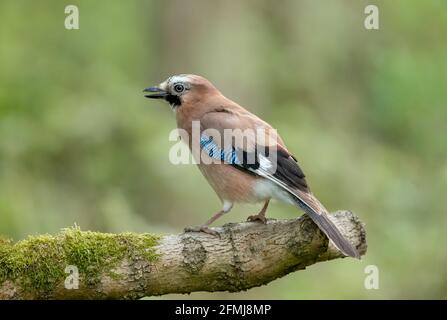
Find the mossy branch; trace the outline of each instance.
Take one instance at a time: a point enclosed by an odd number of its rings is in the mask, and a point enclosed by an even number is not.
[[[147,234],[138,235],[133,233],[109,234],[80,231],[77,227],[63,230],[55,236],[47,235],[30,237],[14,244],[7,240],[0,240],[0,299],[71,299],[75,298],[90,299],[120,298],[133,299],[148,296],[199,291],[240,291],[265,284],[275,279],[318,262],[343,257],[306,215],[290,220],[269,220],[267,224],[253,223],[228,224],[214,229],[220,233],[221,238],[201,233],[186,233],[161,237]],[[367,250],[364,225],[350,211],[339,211],[331,216],[344,235],[350,239],[363,255]],[[69,266],[75,266],[79,276],[76,283],[75,274],[66,273]]]

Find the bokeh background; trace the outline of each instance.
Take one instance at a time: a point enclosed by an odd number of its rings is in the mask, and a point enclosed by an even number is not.
[[[369,251],[363,260],[344,259],[315,265],[258,288],[240,293],[195,293],[188,296],[168,295],[163,298],[228,298],[311,299],[447,298],[446,200],[447,182],[447,40],[447,2],[439,0],[359,1],[256,1],[76,1],[40,1],[4,0],[0,3],[0,234],[17,240],[33,234],[56,233],[61,228],[78,224],[82,229],[109,232],[133,231],[137,232],[178,233],[185,226],[201,223],[220,207],[219,200],[194,166],[174,166],[168,160],[169,147],[168,134],[175,125],[172,113],[167,105],[142,98],[142,88],[160,82],[172,74],[193,73],[208,77],[226,95],[267,120],[280,132],[306,172],[313,190],[329,209],[352,209],[367,225]],[[380,30],[372,31],[364,29],[364,9],[367,4],[377,4],[380,10]],[[64,7],[69,4],[78,5],[80,12],[80,30],[64,29]],[[260,208],[248,205],[238,207],[216,224],[241,221]],[[379,267],[380,290],[366,290],[364,267],[371,264]],[[291,207],[276,203],[270,207],[269,217],[292,218],[302,213]]]

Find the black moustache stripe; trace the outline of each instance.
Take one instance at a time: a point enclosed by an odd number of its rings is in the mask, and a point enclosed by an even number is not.
[[[181,101],[179,97],[179,96],[169,94],[169,95],[166,96],[165,99],[171,106],[179,106],[181,105]]]

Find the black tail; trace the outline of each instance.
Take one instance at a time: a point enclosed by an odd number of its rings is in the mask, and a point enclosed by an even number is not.
[[[333,222],[328,217],[326,213],[318,213],[299,199],[294,197],[296,203],[313,221],[324,233],[335,245],[342,253],[348,256],[355,258],[360,259],[360,255],[356,249],[351,242],[346,239],[340,232]]]

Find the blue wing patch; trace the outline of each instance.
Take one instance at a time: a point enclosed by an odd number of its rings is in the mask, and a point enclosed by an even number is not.
[[[240,164],[236,151],[232,148],[231,150],[226,150],[222,149],[213,141],[213,137],[209,137],[206,135],[202,134],[200,140],[200,145],[201,149],[205,151],[211,158],[219,160],[229,164]]]

